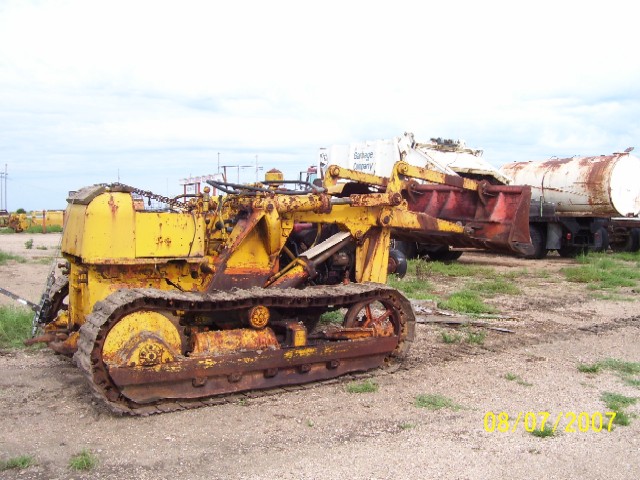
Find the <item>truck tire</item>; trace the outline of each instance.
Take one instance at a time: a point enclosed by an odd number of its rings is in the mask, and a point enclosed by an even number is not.
[[[461,251],[454,251],[450,250],[448,246],[442,246],[442,247],[428,253],[429,258],[435,261],[450,262],[458,259],[464,253]]]
[[[640,228],[632,228],[630,232],[630,252],[636,252],[640,251]]]
[[[546,243],[546,239],[542,229],[539,225],[530,224],[529,228],[530,232],[530,236],[531,242],[534,248],[533,253],[529,255],[525,255],[524,258],[529,259],[540,259],[544,258],[547,254]]]
[[[594,248],[595,253],[596,252],[606,252],[609,246],[609,237],[606,228],[602,227],[601,226],[598,230],[601,239],[601,243],[600,247]]]
[[[626,241],[613,243],[610,245],[612,250],[615,252],[637,252],[640,248],[640,228],[632,228],[628,230]]]
[[[402,252],[407,259],[412,259],[418,257],[418,250],[416,242],[407,241],[401,240],[394,240],[393,245],[394,250]]]
[[[406,274],[408,265],[407,264],[407,259],[403,252],[394,248],[389,251],[388,273],[397,275],[399,278],[403,278]]]

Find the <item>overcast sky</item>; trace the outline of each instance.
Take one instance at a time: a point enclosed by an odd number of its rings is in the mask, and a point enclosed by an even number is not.
[[[64,209],[67,192],[86,185],[117,180],[164,195],[181,193],[180,178],[217,172],[218,152],[221,165],[256,165],[281,168],[290,178],[315,160],[318,147],[339,143],[391,138],[409,130],[420,142],[436,136],[465,140],[469,147],[483,149],[485,158],[496,166],[510,161],[539,160],[553,156],[608,154],[632,146],[640,148],[639,8],[631,1],[398,1],[174,1],[0,1],[0,166],[8,168],[8,209]],[[255,169],[243,169],[241,181],[255,180]]]

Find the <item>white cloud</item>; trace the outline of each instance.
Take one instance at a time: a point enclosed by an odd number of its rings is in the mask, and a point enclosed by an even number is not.
[[[149,1],[4,1],[0,6],[0,163],[9,163],[10,208],[60,206],[66,192],[87,183],[114,180],[118,170],[139,186],[178,189],[177,178],[209,172],[220,151],[225,163],[245,164],[258,157],[268,168],[275,165],[293,174],[312,161],[317,147],[327,144],[390,137],[412,130],[420,140],[433,136],[464,138],[471,147],[484,148],[488,159],[495,163],[559,155],[607,153],[634,145],[640,134],[640,70],[635,62],[636,26],[629,2],[501,2],[432,2],[328,1],[317,4],[288,1],[187,2]],[[40,196],[32,195],[33,188],[43,189]]]

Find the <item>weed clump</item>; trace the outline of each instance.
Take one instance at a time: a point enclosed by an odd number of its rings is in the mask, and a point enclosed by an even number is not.
[[[372,393],[377,392],[379,388],[378,384],[370,380],[366,380],[361,382],[350,382],[346,387],[346,391],[349,393]]]
[[[96,456],[89,451],[85,449],[79,453],[75,455],[70,459],[69,464],[69,468],[80,471],[87,471],[92,469],[98,464],[98,460]]]
[[[437,410],[441,409],[446,408],[456,411],[461,409],[463,407],[461,405],[457,404],[451,399],[445,396],[438,394],[420,394],[415,399],[415,406],[419,408],[426,408],[430,410]]]
[[[23,456],[14,457],[9,459],[5,461],[0,461],[0,471],[14,469],[22,470],[27,468],[35,464],[35,461],[33,457],[29,455],[21,455]]]
[[[605,404],[609,410],[616,413],[616,415],[613,420],[613,423],[622,426],[628,426],[631,422],[631,416],[624,411],[625,408],[636,403],[638,398],[632,397],[628,397],[624,395],[610,392],[604,392],[601,397],[601,399]]]
[[[552,427],[548,425],[545,424],[542,428],[535,429],[531,431],[531,434],[537,437],[542,438],[553,436],[555,433]]]

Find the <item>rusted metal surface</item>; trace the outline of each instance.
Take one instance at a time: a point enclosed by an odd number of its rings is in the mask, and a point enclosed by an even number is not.
[[[533,199],[555,204],[555,208],[559,215],[582,216],[617,216],[638,215],[640,211],[640,190],[637,179],[640,178],[640,158],[626,153],[586,157],[576,157],[561,159],[554,159],[538,162],[520,162],[508,164],[501,167],[501,171],[511,177],[513,184],[531,185]]]
[[[439,218],[464,225],[468,231],[467,235],[452,234],[434,229],[430,222],[424,225],[424,229],[413,231],[399,229],[393,230],[396,238],[430,244],[458,247],[486,248],[507,253],[527,253],[529,246],[529,217],[530,189],[525,186],[509,186],[485,185],[483,191],[484,202],[479,202],[477,192],[443,185],[415,184],[406,197],[410,210],[427,214],[432,218]]]
[[[275,350],[281,348],[273,331],[269,328],[264,328],[261,330],[257,330],[245,328],[239,328],[231,330],[222,330],[199,332],[191,333],[192,344],[190,357],[227,355],[229,354],[247,351],[268,350]]]
[[[56,334],[52,333],[48,333],[39,336],[28,339],[24,341],[24,345],[29,346],[39,343],[48,343],[53,342],[57,340]]]
[[[52,350],[59,354],[70,357],[74,355],[77,350],[78,335],[76,331],[74,334],[69,336],[69,338],[63,341],[58,341],[50,342],[48,345]]]
[[[310,382],[334,377],[345,373],[378,367],[389,357],[402,355],[413,340],[415,319],[410,303],[394,289],[382,285],[352,284],[339,286],[311,288],[303,290],[255,289],[205,294],[163,292],[151,289],[134,289],[117,292],[100,303],[81,330],[78,350],[74,358],[89,380],[96,396],[107,403],[114,412],[146,415],[152,409],[160,411],[171,401],[206,397],[217,394]],[[312,343],[300,345],[295,340],[289,340],[293,346],[281,345],[280,349],[246,341],[242,348],[256,348],[250,351],[240,352],[233,348],[221,351],[214,345],[225,336],[226,330],[216,333],[214,341],[204,332],[199,340],[207,339],[208,345],[200,349],[201,355],[180,358],[171,362],[149,365],[105,364],[102,355],[103,342],[109,331],[124,317],[140,309],[157,311],[170,310],[211,315],[251,308],[257,304],[266,306],[284,316],[294,317],[313,308],[353,307],[350,324],[369,303],[385,305],[390,311],[375,317],[375,322],[383,332],[363,339],[337,341],[315,338]],[[346,332],[354,332],[359,327],[347,326]],[[299,329],[305,330],[300,323],[294,322]],[[389,334],[388,322],[394,331]]]
[[[364,371],[381,366],[385,357],[384,353],[377,355],[370,351],[360,357],[315,363],[302,364],[298,366],[278,368],[276,374],[272,376],[265,375],[268,370],[253,371],[208,377],[200,383],[191,378],[160,383],[155,378],[149,383],[139,382],[135,379],[133,384],[122,387],[122,394],[141,405],[156,401],[161,398],[166,401],[208,397],[216,395],[246,391],[256,388],[260,389],[296,385],[324,380],[353,372]],[[110,370],[110,373],[121,381],[126,381],[125,371]],[[199,378],[194,370],[189,377]],[[277,360],[274,364],[280,364]]]

